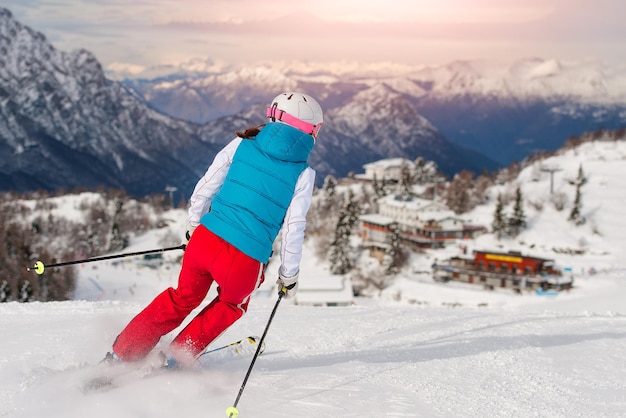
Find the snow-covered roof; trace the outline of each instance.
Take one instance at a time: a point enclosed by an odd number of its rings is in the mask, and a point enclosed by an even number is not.
[[[385,204],[392,206],[405,208],[412,211],[425,211],[432,212],[439,211],[444,212],[448,215],[452,212],[442,203],[436,201],[414,197],[396,195],[390,194],[379,199],[379,204]]]
[[[447,210],[441,211],[425,211],[420,213],[421,218],[426,221],[432,220],[435,221],[443,226],[445,223],[446,225],[453,224],[467,224],[467,221],[457,216],[453,211]]]
[[[365,214],[358,217],[362,221],[367,222],[378,225],[384,226],[389,225],[395,221],[391,218],[383,215],[377,214]]]
[[[303,305],[345,305],[353,303],[353,288],[348,278],[340,276],[331,276],[329,277],[319,277],[314,280],[301,281],[298,292],[295,299],[296,304]]]

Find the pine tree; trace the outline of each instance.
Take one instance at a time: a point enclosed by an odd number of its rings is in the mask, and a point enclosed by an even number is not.
[[[128,244],[128,238],[124,236],[121,232],[120,226],[118,222],[124,203],[120,198],[115,201],[115,209],[113,217],[109,243],[109,251],[119,251],[125,248]]]
[[[324,181],[323,188],[322,188],[328,198],[333,198],[335,195],[336,188],[337,184],[337,180],[331,175],[327,175]]]
[[[435,181],[434,180],[437,175],[438,168],[436,163],[432,161],[426,161],[421,155],[414,161],[413,178],[413,184],[423,184]]]
[[[413,182],[417,184],[423,184],[424,182],[424,178],[423,180],[424,174],[425,164],[426,164],[424,159],[422,156],[418,156],[414,162],[413,167]]]
[[[514,236],[518,235],[521,230],[526,226],[526,220],[523,207],[523,199],[521,189],[519,185],[516,190],[514,207],[513,209],[513,213],[508,223],[509,228],[509,232]]]
[[[374,175],[372,185],[376,198],[379,199],[385,196],[386,195],[384,182],[385,183],[384,179],[380,180],[379,181],[375,173]]]
[[[356,198],[354,192],[350,189],[345,203],[346,223],[347,228],[352,231],[357,224],[359,218],[360,212],[360,202]]]
[[[0,303],[9,301],[11,295],[11,291],[10,286],[7,280],[3,280],[0,284]]]
[[[29,280],[24,280],[21,284],[19,292],[19,297],[18,301],[21,302],[28,302],[33,301],[33,288]]]
[[[384,260],[385,273],[391,275],[397,274],[399,271],[401,266],[402,252],[400,234],[398,224],[395,222],[389,225],[390,231],[387,237],[386,243],[388,246],[385,253]]]
[[[322,189],[323,196],[322,201],[320,208],[323,212],[336,212],[340,203],[340,198],[337,194],[336,189],[337,185],[337,181],[332,175],[328,175],[325,179]]]
[[[412,184],[413,184],[411,171],[407,161],[403,159],[401,163],[400,172],[400,177],[398,181],[398,187],[397,189],[399,194],[403,196],[412,196]]]
[[[119,251],[125,248],[128,244],[128,238],[122,236],[118,223],[114,222],[112,227],[109,247],[109,251]]]
[[[330,245],[330,252],[329,259],[331,266],[331,272],[334,274],[345,274],[353,268],[354,264],[350,255],[351,251],[350,238],[353,230],[357,224],[360,213],[360,203],[356,198],[354,192],[350,189],[345,200],[344,204],[340,210],[335,230],[335,235],[333,240]]]
[[[572,209],[568,218],[568,220],[573,222],[577,226],[583,225],[586,221],[585,217],[581,214],[582,206],[582,199],[581,188],[587,181],[586,177],[583,170],[582,163],[579,168],[577,177],[575,181],[576,188],[576,192],[574,201]]]
[[[579,181],[576,186],[576,193],[574,202],[572,210],[570,213],[568,220],[573,222],[577,226],[583,225],[586,221],[585,217],[581,214],[582,204],[581,192],[580,190],[583,183]]]
[[[507,227],[503,211],[504,208],[502,196],[498,194],[497,202],[494,214],[494,218],[492,222],[492,232],[496,234],[497,238],[500,239],[502,235],[506,230],[506,226]]]
[[[334,238],[330,245],[329,254],[330,269],[333,274],[344,274],[350,271],[353,267],[353,263],[350,255],[351,251],[350,243],[351,229],[349,225],[349,215],[345,206],[340,210],[338,220],[336,225]]]
[[[582,165],[582,163],[579,167],[578,173],[576,181],[576,184],[582,186],[587,183],[587,179],[584,173]]]

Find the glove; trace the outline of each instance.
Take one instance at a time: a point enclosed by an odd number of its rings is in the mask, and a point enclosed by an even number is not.
[[[193,233],[196,228],[189,223],[188,222],[186,232],[180,244],[186,247]]]
[[[297,280],[298,278],[298,274],[292,277],[286,277],[279,273],[279,277],[276,283],[278,284],[279,294],[283,294],[286,299],[291,299],[296,295],[298,288],[298,284]]]

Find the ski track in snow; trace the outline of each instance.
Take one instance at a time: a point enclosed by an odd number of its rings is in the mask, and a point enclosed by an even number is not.
[[[257,362],[238,406],[241,417],[329,417],[434,417],[623,416],[626,409],[626,344],[626,317],[619,314],[532,312],[460,308],[428,307],[359,299],[356,306],[329,308],[302,307],[284,301],[278,311],[267,338],[267,349]],[[0,416],[23,417],[118,417],[225,416],[225,409],[234,402],[251,358],[216,360],[215,365],[199,371],[172,372],[133,381],[112,390],[84,395],[78,388],[94,370],[79,365],[98,362],[126,321],[141,307],[142,303],[113,301],[0,304],[0,320],[4,334],[0,364],[2,375]],[[247,315],[219,339],[223,344],[263,329],[274,301],[274,292],[258,292]]]

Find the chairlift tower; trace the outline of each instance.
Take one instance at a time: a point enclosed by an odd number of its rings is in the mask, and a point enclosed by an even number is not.
[[[169,193],[169,196],[172,209],[174,208],[173,193],[177,191],[177,188],[173,186],[166,186],[165,189],[165,191]]]
[[[554,173],[560,171],[562,171],[562,169],[558,167],[553,167],[543,166],[539,169],[543,172],[549,172],[550,174],[550,194],[553,194],[554,177]]]

